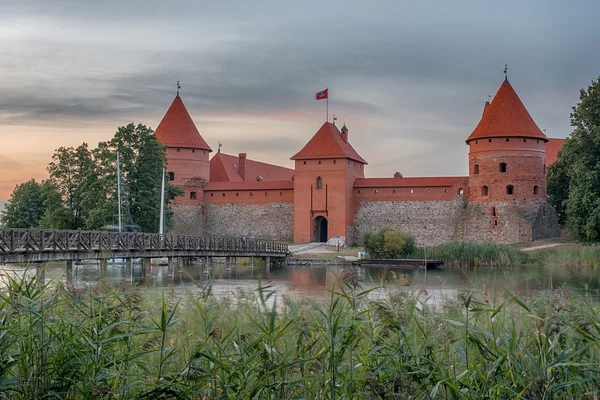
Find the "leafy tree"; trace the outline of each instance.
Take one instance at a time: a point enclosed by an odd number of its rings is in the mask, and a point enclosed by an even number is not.
[[[61,195],[58,191],[58,189],[52,181],[46,180],[41,185],[41,189],[43,201],[44,212],[40,220],[39,225],[40,228],[49,229],[65,229],[69,228],[68,223],[68,213],[63,203]]]
[[[44,200],[42,194],[41,185],[33,179],[16,186],[12,193],[8,203],[6,204],[1,216],[2,221],[5,226],[11,228],[32,228],[37,227],[44,212]]]
[[[370,232],[366,232],[363,237],[363,243],[368,254],[373,258],[380,258],[385,259],[400,258],[413,253],[416,247],[414,238],[411,235],[385,227],[381,227],[378,231]]]
[[[585,242],[600,242],[600,80],[592,81],[587,91],[581,90],[579,103],[574,107],[571,116],[571,125],[575,128],[559,153],[560,162],[549,168],[548,185],[549,199],[556,208],[571,233],[578,239]]]

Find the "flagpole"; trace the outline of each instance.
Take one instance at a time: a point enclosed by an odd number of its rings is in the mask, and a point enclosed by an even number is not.
[[[328,91],[328,87],[326,88],[327,92],[327,97],[326,102],[327,100],[326,113],[326,122],[328,122],[328,98],[329,100]]]

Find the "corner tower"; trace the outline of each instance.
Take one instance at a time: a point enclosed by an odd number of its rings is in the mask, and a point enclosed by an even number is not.
[[[160,142],[167,146],[168,176],[170,183],[181,188],[185,193],[183,199],[177,199],[177,203],[186,204],[195,204],[200,202],[202,197],[198,181],[208,182],[210,175],[209,155],[212,150],[205,140],[201,136],[187,110],[177,90],[177,95],[155,131],[155,135]]]
[[[353,188],[356,178],[364,178],[364,167],[367,163],[354,149],[350,144],[348,138],[348,130],[345,125],[341,131],[332,123],[326,122],[300,151],[291,158],[295,163],[294,186],[294,243],[325,242],[331,237],[342,236],[348,238],[348,232],[353,222],[354,213],[353,206]]]
[[[504,202],[542,200],[546,198],[545,161],[545,144],[548,140],[536,124],[507,79],[505,79],[491,102],[486,102],[481,120],[466,141],[469,146],[469,201],[480,202]]]

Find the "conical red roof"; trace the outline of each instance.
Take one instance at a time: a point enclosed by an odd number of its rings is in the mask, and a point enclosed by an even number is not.
[[[546,137],[536,124],[531,116],[510,84],[507,79],[505,80],[489,105],[485,107],[484,112],[480,121],[472,133],[466,140],[467,144],[472,140],[485,138],[502,137],[522,137],[540,139],[547,141]]]
[[[344,158],[349,158],[364,164],[368,164],[354,149],[350,144],[344,141],[338,128],[330,122],[326,122],[322,126],[304,147],[295,155],[291,158],[292,160],[307,159],[321,159]]]
[[[175,147],[199,149],[213,151],[200,134],[195,125],[180,97],[176,96],[173,102],[158,126],[155,131],[155,135],[160,142],[170,147]]]

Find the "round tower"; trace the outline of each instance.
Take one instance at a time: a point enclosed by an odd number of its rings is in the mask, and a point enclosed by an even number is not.
[[[481,120],[466,141],[469,146],[469,201],[482,202],[503,202],[537,200],[546,198],[545,160],[545,144],[548,140],[532,118],[506,78],[491,102],[486,102]]]
[[[176,97],[155,131],[155,135],[159,141],[168,147],[166,152],[168,163],[167,172],[170,183],[181,188],[186,192],[185,199],[194,200],[200,200],[195,189],[189,187],[197,187],[190,181],[208,181],[210,177],[210,168],[209,157],[212,150],[206,141],[202,138],[179,95],[179,90]]]

